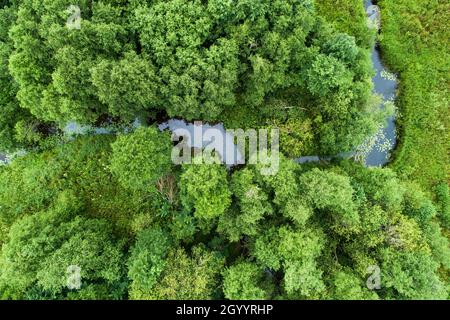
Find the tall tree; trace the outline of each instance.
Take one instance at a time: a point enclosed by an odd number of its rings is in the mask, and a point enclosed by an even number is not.
[[[168,132],[160,133],[156,127],[140,128],[130,134],[122,135],[118,136],[116,141],[112,145],[112,153],[110,169],[124,187],[144,191],[149,191],[154,190],[157,180],[169,172],[171,165],[171,151],[172,147]]]
[[[184,165],[183,172],[180,178],[181,201],[184,207],[189,210],[193,210],[195,217],[201,220],[209,220],[218,217],[224,213],[231,203],[231,193],[228,186],[227,176],[227,172],[225,167],[219,164],[197,164],[195,159],[193,164]]]
[[[92,291],[94,287],[106,287],[110,289],[107,298],[120,298],[124,293],[119,284],[123,279],[122,246],[113,236],[111,227],[107,221],[94,219],[88,219],[75,216],[82,208],[82,203],[74,197],[72,193],[65,192],[60,195],[54,208],[25,217],[13,224],[9,232],[9,241],[3,245],[0,258],[0,286],[5,294],[4,298],[26,299],[39,288],[43,294],[42,299],[47,295],[54,298],[65,298],[70,290],[81,290],[71,294],[73,298],[83,295],[85,289]],[[104,298],[101,290],[95,298]],[[76,273],[69,271],[71,267],[75,268]],[[74,275],[79,279],[68,279]]]

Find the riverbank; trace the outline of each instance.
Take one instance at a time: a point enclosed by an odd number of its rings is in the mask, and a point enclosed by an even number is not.
[[[450,170],[449,165],[450,136],[449,131],[450,116],[448,100],[450,84],[450,51],[445,40],[449,38],[449,32],[446,27],[450,18],[450,4],[426,1],[428,5],[423,1],[416,0],[412,1],[400,0],[396,2],[381,0],[376,2],[381,8],[382,29],[379,36],[381,60],[393,71],[399,75],[399,85],[396,105],[399,111],[396,121],[398,137],[397,146],[391,156],[390,166],[404,178],[416,181],[428,190],[441,183],[448,183]],[[354,36],[361,44],[368,40],[361,32],[363,6],[364,2],[359,0],[347,0],[343,1],[317,0],[318,11],[339,29]],[[353,20],[353,25],[347,22]]]
[[[384,59],[392,70],[399,74],[400,80],[399,96],[397,102],[400,112],[397,122],[401,133],[398,147],[394,155],[394,159],[390,166],[402,176],[418,182],[428,190],[440,183],[449,181],[450,163],[449,153],[450,147],[449,123],[450,117],[448,97],[450,85],[450,51],[448,44],[449,32],[446,28],[450,19],[450,4],[436,2],[417,0],[410,1],[400,0],[394,2],[382,0],[377,2],[381,6],[382,27],[380,41]]]
[[[376,37],[380,26],[380,13],[378,7],[373,5],[375,1],[363,0],[347,0],[338,2],[327,0],[317,0],[316,3],[318,12],[339,31],[347,33],[355,38],[360,47],[367,49],[371,56],[372,66],[374,73],[372,80],[374,87],[374,93],[382,97],[383,103],[380,108],[386,107],[388,103],[393,103],[396,97],[397,85],[397,80],[395,76],[386,69],[380,50],[380,47]],[[374,136],[368,138],[366,142],[356,151],[355,157],[359,160],[364,162],[366,166],[385,166],[391,161],[393,152],[397,144],[396,114],[388,118],[385,126],[381,128]],[[303,157],[306,162],[313,161],[310,157]]]

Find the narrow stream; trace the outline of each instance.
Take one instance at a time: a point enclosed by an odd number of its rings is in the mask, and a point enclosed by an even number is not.
[[[389,162],[391,153],[395,148],[397,141],[395,121],[395,115],[387,119],[387,125],[383,128],[378,136],[378,140],[367,155],[366,158],[366,166],[381,166]],[[373,78],[374,88],[374,92],[382,96],[384,102],[392,101],[396,98],[397,86],[397,78],[387,70],[383,65],[381,60],[379,48],[376,44],[372,51],[372,63],[376,74]],[[365,7],[368,18],[374,25],[379,27],[381,24],[381,17],[379,8],[373,5],[373,1],[369,0],[365,0]],[[388,146],[384,148],[379,147],[384,144],[388,144]]]
[[[397,141],[395,121],[395,115],[387,119],[387,125],[379,131],[376,135],[368,138],[367,146],[361,147],[361,149],[368,149],[363,152],[363,159],[366,166],[383,166],[389,162],[391,153],[394,149]],[[377,42],[372,49],[371,56],[372,63],[375,74],[372,80],[374,85],[374,93],[381,96],[383,101],[379,108],[382,108],[386,102],[393,102],[396,96],[397,86],[397,78],[392,74],[383,66]],[[366,12],[369,27],[380,29],[381,24],[381,15],[379,7],[373,4],[372,0],[365,0],[364,5]],[[297,163],[315,162],[328,159],[332,157],[307,156],[296,159]],[[337,156],[342,158],[355,156],[355,152],[348,154],[340,154]]]
[[[204,123],[188,123],[183,120],[175,119],[171,119],[159,125],[158,128],[162,131],[167,129],[170,130],[173,136],[184,137],[183,139],[190,148],[202,149],[208,147],[215,149],[222,163],[224,163],[229,167],[239,163],[244,163],[244,158],[234,142],[234,135],[227,131],[221,123],[215,125],[211,125]],[[215,140],[219,137],[218,141]]]

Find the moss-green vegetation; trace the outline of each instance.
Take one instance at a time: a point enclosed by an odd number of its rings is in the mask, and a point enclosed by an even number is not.
[[[400,144],[391,166],[404,177],[418,181],[423,186],[429,190],[440,182],[448,182],[450,169],[450,132],[449,128],[450,122],[449,96],[450,92],[450,49],[449,45],[450,31],[447,24],[450,19],[450,5],[448,1],[412,0],[385,1],[380,1],[382,13],[382,32],[380,37],[384,59],[394,71],[398,72],[400,80],[400,95],[397,103],[400,113],[398,121],[400,128]]]
[[[328,21],[340,31],[355,37],[357,44],[365,48],[369,49],[372,47],[375,36],[375,31],[371,31],[367,26],[367,20],[362,0],[317,0],[315,1],[318,13]]]

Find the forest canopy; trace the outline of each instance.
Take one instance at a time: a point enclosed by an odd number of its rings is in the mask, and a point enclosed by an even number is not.
[[[413,171],[400,162],[388,167],[365,167],[353,158],[326,157],[351,153],[384,125],[392,110],[380,107],[381,98],[373,92],[371,50],[375,43],[375,33],[368,28],[362,1],[300,0],[110,0],[106,1],[66,0],[0,0],[0,156],[8,154],[8,162],[0,165],[0,299],[184,299],[316,299],[359,300],[450,299],[450,196],[446,174],[433,167],[433,180],[415,179]],[[173,145],[170,134],[157,126],[169,118],[223,124],[226,129],[280,129],[280,165],[276,175],[263,175],[259,163],[228,167],[220,163],[175,165],[171,160]],[[67,134],[68,124],[106,130]],[[296,157],[319,155],[323,161],[300,164]],[[390,34],[382,41],[389,49],[397,38]],[[406,80],[408,90],[416,85],[412,76]],[[390,61],[401,60],[398,54],[390,54]],[[439,157],[435,163],[444,163],[449,157]],[[424,159],[414,158],[415,165]],[[409,117],[401,123],[411,124]]]
[[[384,121],[372,92],[369,50],[357,45],[354,37],[337,31],[316,13],[313,3],[309,0],[207,1],[80,1],[80,28],[67,28],[66,22],[70,15],[67,9],[72,3],[67,0],[38,3],[31,0],[15,1],[1,9],[3,27],[0,36],[1,53],[0,78],[6,83],[4,102],[0,101],[0,109],[20,116],[3,118],[0,127],[5,136],[5,147],[12,148],[24,143],[37,144],[31,138],[18,134],[26,129],[38,135],[45,135],[73,120],[91,125],[112,117],[117,122],[127,122],[142,114],[154,122],[161,113],[171,117],[181,117],[187,120],[224,121],[228,127],[259,127],[275,124],[284,126],[287,138],[299,125],[303,130],[295,150],[296,155],[311,153],[328,154],[353,150]],[[300,143],[312,137],[313,143]]]
[[[415,184],[402,182],[391,169],[368,169],[347,161],[328,167],[301,166],[283,157],[277,176],[263,176],[255,165],[227,174],[224,168],[215,164],[199,166],[174,166],[164,173],[157,168],[146,168],[162,175],[156,183],[149,179],[146,190],[140,182],[133,190],[115,174],[116,166],[110,166],[116,155],[115,140],[108,136],[82,138],[51,150],[17,159],[10,165],[0,170],[0,200],[2,204],[1,220],[0,290],[3,298],[114,299],[122,298],[147,299],[210,299],[217,298],[240,299],[416,299],[447,298],[447,284],[440,277],[440,271],[450,268],[449,243],[437,221],[446,219],[441,211]],[[80,291],[66,290],[66,268],[71,265],[80,265],[82,286]],[[380,266],[383,287],[374,292],[366,287],[369,266]],[[192,169],[201,170],[194,175]]]

